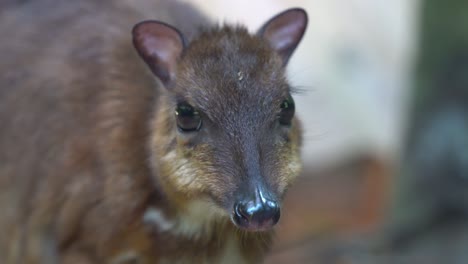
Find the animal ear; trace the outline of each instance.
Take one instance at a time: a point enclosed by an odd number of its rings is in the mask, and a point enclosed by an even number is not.
[[[177,62],[185,48],[185,42],[181,33],[175,28],[162,22],[156,21],[143,21],[134,26],[132,31],[133,39],[133,44],[141,58],[144,60],[151,70],[162,82],[167,87],[173,83],[176,74]]]
[[[284,65],[287,63],[290,57],[301,40],[306,29],[308,21],[307,14],[304,9],[296,8],[289,9],[275,16],[265,23],[260,29],[257,34],[268,42],[274,50],[276,50],[281,57]]]

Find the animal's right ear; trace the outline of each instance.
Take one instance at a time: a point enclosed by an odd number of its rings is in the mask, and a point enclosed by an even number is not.
[[[151,70],[162,82],[166,87],[170,87],[175,79],[176,74],[177,62],[181,56],[185,48],[185,43],[184,38],[180,32],[175,28],[162,22],[156,21],[143,21],[134,26],[132,31],[133,39],[133,44],[141,58],[144,60]]]

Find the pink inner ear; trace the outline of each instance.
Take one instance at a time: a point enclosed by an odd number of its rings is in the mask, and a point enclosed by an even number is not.
[[[175,79],[177,61],[182,53],[184,48],[184,43],[181,34],[174,28],[161,22],[153,21],[146,21],[136,25],[133,30],[133,42],[135,47],[139,54],[148,65],[154,74],[161,79],[161,80],[166,86]]]
[[[280,51],[287,49],[292,46],[294,46],[297,40],[301,38],[302,34],[301,28],[303,24],[299,21],[295,20],[287,20],[285,21],[279,21],[270,27],[268,29],[265,33],[266,37],[270,42],[274,49]]]
[[[279,14],[266,23],[260,32],[260,33],[283,58],[284,61],[286,62],[302,38],[307,25],[307,14],[301,9],[291,9]]]

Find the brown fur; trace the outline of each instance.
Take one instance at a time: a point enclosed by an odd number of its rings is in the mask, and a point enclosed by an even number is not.
[[[268,45],[242,28],[226,27],[211,29],[197,35],[197,25],[206,25],[207,21],[190,7],[170,1],[80,1],[36,0],[11,9],[0,15],[1,51],[0,72],[0,219],[0,263],[163,263],[179,260],[191,263],[218,262],[227,240],[232,239],[239,247],[244,260],[249,263],[258,263],[270,244],[272,232],[248,233],[235,228],[222,208],[229,208],[235,188],[243,188],[242,175],[235,174],[249,169],[248,160],[258,160],[257,156],[245,157],[253,137],[269,148],[261,149],[264,161],[258,169],[268,176],[265,180],[281,197],[299,170],[300,127],[296,119],[291,129],[281,134],[286,139],[277,142],[268,135],[267,123],[259,124],[260,128],[252,129],[258,120],[270,120],[289,89],[280,60]],[[177,26],[191,42],[179,66],[176,83],[170,92],[163,89],[131,46],[131,27],[142,19],[156,18]],[[195,144],[196,139],[175,137],[174,104],[179,96],[194,103],[225,131]],[[189,212],[192,201],[203,201],[213,208],[213,219],[203,224],[195,235],[182,235],[160,229],[143,219],[148,208],[157,208],[170,221],[175,223]],[[251,137],[244,136],[246,132],[264,131]],[[184,182],[181,175],[192,178]],[[253,112],[261,116],[248,117]]]

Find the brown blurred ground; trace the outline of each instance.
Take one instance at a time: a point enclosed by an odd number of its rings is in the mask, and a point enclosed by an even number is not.
[[[290,191],[286,199],[274,249],[265,263],[272,264],[286,263],[290,264],[301,263],[350,263],[340,259],[343,254],[341,248],[349,240],[357,241],[370,235],[379,228],[382,224],[389,197],[391,168],[390,164],[373,157],[362,155],[337,165],[332,168],[317,170],[306,168],[303,174]]]

